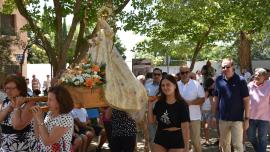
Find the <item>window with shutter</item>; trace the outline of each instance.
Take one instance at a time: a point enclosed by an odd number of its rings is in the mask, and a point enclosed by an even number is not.
[[[16,32],[15,31],[15,15],[13,14],[6,14],[0,13],[0,35],[6,35],[15,36]]]

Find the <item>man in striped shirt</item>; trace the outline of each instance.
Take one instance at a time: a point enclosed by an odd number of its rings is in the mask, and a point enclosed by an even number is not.
[[[40,89],[41,85],[39,80],[37,79],[35,75],[32,75],[32,89],[33,93],[35,90],[39,90],[40,92]]]

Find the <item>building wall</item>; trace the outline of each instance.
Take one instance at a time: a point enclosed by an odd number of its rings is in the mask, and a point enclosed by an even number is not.
[[[23,52],[23,48],[22,46],[27,44],[27,40],[28,40],[27,36],[27,32],[23,32],[20,30],[27,22],[25,18],[20,14],[18,10],[15,10],[12,14],[16,15],[15,16],[15,31],[18,37],[19,37],[20,45],[14,46],[11,47],[12,51],[12,55],[11,59],[16,63],[19,65],[19,63],[16,59],[16,55],[24,53]],[[26,76],[27,70],[27,51],[25,54],[24,64],[23,62],[22,71],[23,69],[22,74],[24,76]],[[4,0],[0,0],[0,11],[2,8],[2,6],[4,2]],[[16,38],[15,35],[14,38]]]

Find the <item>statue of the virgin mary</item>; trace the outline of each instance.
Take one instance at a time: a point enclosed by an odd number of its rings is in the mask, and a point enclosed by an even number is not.
[[[90,46],[89,53],[92,58],[93,62],[94,62],[100,65],[102,64],[106,64],[106,71],[105,69],[106,77],[106,85],[104,91],[107,102],[111,107],[118,109],[123,110],[134,115],[134,114],[138,116],[138,112],[144,114],[148,98],[146,91],[143,85],[138,81],[134,75],[130,70],[120,54],[119,53],[113,43],[114,33],[110,26],[106,21],[106,17],[102,16],[98,19],[97,26],[97,32],[95,37],[89,40]]]

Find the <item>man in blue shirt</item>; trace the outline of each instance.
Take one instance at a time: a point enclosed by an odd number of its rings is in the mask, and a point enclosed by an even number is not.
[[[216,80],[216,88],[213,101],[216,108],[213,108],[213,112],[211,113],[215,116],[217,111],[219,121],[220,137],[220,142],[223,152],[231,152],[231,142],[235,152],[243,152],[243,143],[242,145],[243,137],[243,131],[249,128],[249,93],[247,85],[245,79],[234,72],[233,59],[227,58],[222,60],[222,75],[218,76]],[[213,117],[213,122],[216,122],[215,117]]]
[[[147,83],[145,86],[145,87],[147,91],[148,96],[157,96],[157,94],[159,91],[159,84],[162,78],[162,70],[158,68],[155,68],[153,71],[153,76],[152,74],[153,82]],[[153,147],[155,135],[157,128],[157,124],[148,124],[149,138],[150,147],[151,151],[153,151]]]

